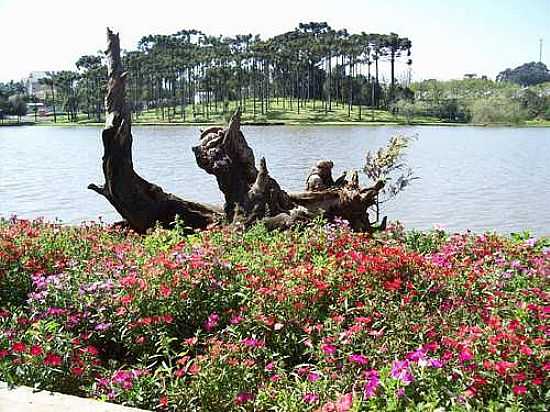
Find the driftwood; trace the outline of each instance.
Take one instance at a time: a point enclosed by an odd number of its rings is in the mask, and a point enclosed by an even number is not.
[[[121,64],[119,36],[108,29],[108,89],[105,101],[107,115],[102,137],[104,149],[103,164],[105,183],[102,187],[91,183],[88,188],[104,196],[115,208],[133,229],[142,234],[158,223],[169,227],[178,215],[190,229],[202,229],[222,221],[247,226],[260,220],[269,228],[287,228],[298,223],[310,221],[313,217],[321,215],[329,219],[341,218],[349,221],[352,228],[357,231],[372,231],[367,211],[375,202],[377,193],[383,186],[382,181],[370,188],[364,188],[359,185],[357,172],[352,172],[349,181],[343,176],[334,182],[330,174],[333,162],[327,161],[318,163],[319,170],[309,175],[306,183],[308,190],[297,193],[286,193],[269,173],[265,158],[261,159],[257,169],[253,151],[241,131],[241,114],[239,110],[234,114],[227,128],[213,127],[201,132],[199,144],[193,148],[198,166],[216,177],[218,185],[225,198],[223,210],[199,203],[184,200],[165,192],[158,186],[143,179],[134,171],[132,157],[131,115],[127,106],[125,96],[125,77]]]
[[[126,101],[125,94],[126,74],[123,70],[120,55],[120,47],[119,36],[107,29],[108,47],[106,52],[108,59],[108,89],[105,101],[107,115],[105,127],[102,133],[102,139],[104,148],[103,165],[105,183],[102,187],[92,183],[87,187],[105,197],[128,223],[130,227],[138,232],[143,233],[157,223],[167,226],[173,223],[177,214],[190,228],[205,228],[223,217],[222,211],[203,204],[184,200],[163,191],[160,187],[145,180],[134,171],[132,156],[131,116]]]
[[[340,218],[348,220],[353,229],[359,231],[369,231],[371,227],[368,218],[367,209],[375,203],[377,193],[383,186],[383,182],[378,182],[373,188],[363,188],[359,185],[357,172],[352,172],[350,182],[341,177],[335,183],[329,173],[333,163],[329,161],[318,162],[320,176],[317,180],[311,179],[314,173],[308,175],[307,184],[311,190],[298,193],[286,193],[269,174],[264,157],[260,161],[260,168],[256,169],[253,151],[248,145],[240,129],[240,111],[238,110],[233,116],[227,128],[214,127],[201,132],[200,144],[193,148],[198,165],[208,173],[216,176],[219,188],[225,196],[224,210],[229,221],[234,221],[236,208],[238,210],[237,219],[246,224],[263,219],[268,226],[287,227],[320,214],[329,219]]]

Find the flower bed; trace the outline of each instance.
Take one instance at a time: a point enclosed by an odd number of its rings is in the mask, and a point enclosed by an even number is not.
[[[548,400],[550,363],[548,359],[548,276],[550,272],[550,240],[517,236],[404,232],[399,226],[375,237],[350,233],[344,225],[316,225],[299,231],[267,233],[260,225],[243,234],[224,229],[187,236],[160,229],[145,237],[97,225],[70,227],[14,219],[0,222],[0,378],[10,383],[27,385],[149,409],[168,410],[272,410],[305,411],[479,409],[544,410]]]

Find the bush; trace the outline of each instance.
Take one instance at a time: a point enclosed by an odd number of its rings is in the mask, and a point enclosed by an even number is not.
[[[98,398],[147,409],[224,411],[229,410],[436,410],[545,410],[548,387],[546,277],[550,264],[549,240],[515,236],[405,232],[398,225],[375,237],[351,233],[345,225],[313,225],[300,231],[268,232],[260,225],[243,234],[226,229],[185,236],[175,231],[158,230],[146,237],[101,226],[65,227],[21,220],[0,221],[0,283],[10,276],[10,287],[28,299],[3,299],[0,303],[0,375],[8,382]]]
[[[501,97],[490,97],[490,98],[475,100],[471,107],[472,122],[477,123],[519,123],[527,119],[528,115],[519,102]]]

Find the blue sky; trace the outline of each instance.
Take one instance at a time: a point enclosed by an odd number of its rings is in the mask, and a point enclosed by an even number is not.
[[[172,33],[184,28],[196,28],[211,34],[233,35],[239,33],[260,33],[264,38],[293,29],[299,22],[326,21],[334,28],[346,28],[351,32],[395,32],[408,37],[413,41],[413,79],[434,78],[444,79],[459,78],[465,73],[478,73],[494,77],[500,70],[538,59],[539,38],[545,38],[543,61],[550,66],[550,0],[362,0],[276,0],[272,1],[248,0],[199,1],[195,0],[157,0],[153,1],[105,0],[82,1],[74,0],[0,0],[0,81],[18,80],[34,70],[74,69],[74,63],[81,55],[94,53],[104,48],[105,28],[107,24],[121,33],[122,47],[133,50],[141,36],[151,33]]]

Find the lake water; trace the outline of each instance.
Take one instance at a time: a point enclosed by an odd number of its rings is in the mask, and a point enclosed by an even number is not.
[[[257,158],[265,156],[271,173],[286,190],[302,190],[309,169],[318,159],[331,159],[335,162],[334,177],[342,170],[361,168],[366,151],[384,145],[392,134],[417,134],[418,138],[409,151],[408,160],[420,178],[385,207],[384,212],[392,220],[399,220],[409,228],[426,229],[440,223],[450,230],[496,231],[503,232],[530,230],[537,234],[550,234],[550,128],[420,127],[367,127],[363,126],[311,127],[278,126],[268,127],[244,126],[243,131]],[[100,127],[47,127],[0,127],[0,216],[16,215],[27,218],[44,217],[49,220],[59,219],[66,224],[101,219],[107,222],[119,220],[119,216],[106,200],[86,188],[90,182],[102,184]],[[198,127],[134,127],[134,164],[137,171],[145,178],[186,199],[221,204],[222,198],[214,178],[197,167],[190,147],[198,142]]]

